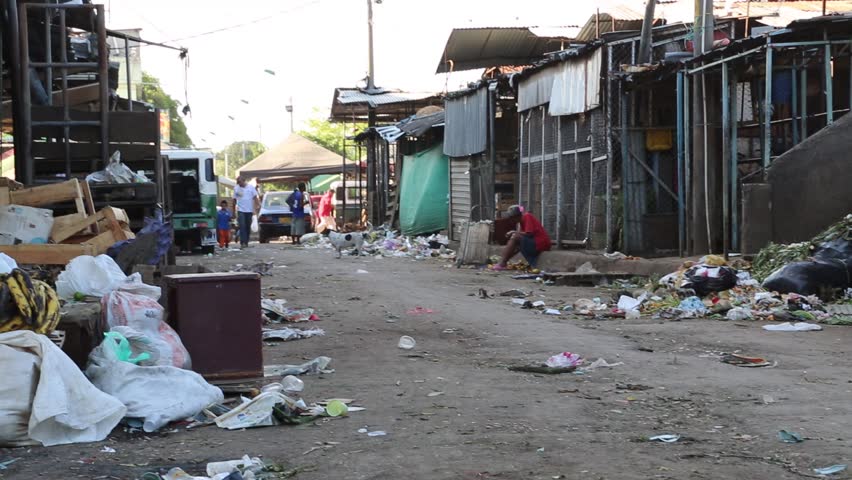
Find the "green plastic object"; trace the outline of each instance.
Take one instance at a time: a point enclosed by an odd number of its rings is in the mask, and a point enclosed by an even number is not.
[[[106,332],[104,335],[109,344],[113,349],[118,360],[134,364],[150,359],[150,353],[144,352],[135,357],[132,357],[132,350],[128,340],[121,334],[117,332]]]
[[[403,157],[402,175],[400,189],[400,207],[399,219],[402,235],[412,236],[434,232],[448,228],[449,165],[449,159],[443,152],[442,143],[414,155],[407,155]]]
[[[348,414],[348,406],[344,403],[339,400],[331,400],[326,407],[326,412],[329,416],[334,417],[342,416]]]

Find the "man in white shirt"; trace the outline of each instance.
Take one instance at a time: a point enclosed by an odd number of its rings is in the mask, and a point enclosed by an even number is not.
[[[237,184],[234,188],[234,200],[235,216],[238,218],[241,247],[247,247],[249,242],[250,234],[250,227],[253,215],[259,210],[260,199],[256,188],[252,185],[247,183],[244,177],[237,177]]]

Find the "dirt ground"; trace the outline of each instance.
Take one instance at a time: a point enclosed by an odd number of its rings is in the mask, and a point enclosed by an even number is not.
[[[106,442],[45,448],[0,450],[0,461],[21,458],[0,475],[10,479],[131,479],[179,465],[191,474],[203,474],[207,462],[239,458],[245,453],[296,469],[298,480],[333,479],[791,479],[815,476],[812,469],[850,462],[850,401],[850,328],[828,326],[823,332],[794,333],[764,332],[758,322],[627,320],[592,320],[570,316],[547,316],[521,309],[506,298],[482,299],[475,295],[481,287],[493,292],[514,288],[533,289],[535,296],[553,305],[583,297],[611,297],[609,290],[550,286],[510,279],[510,275],[452,268],[443,261],[369,257],[334,259],[330,250],[308,250],[281,244],[253,245],[243,252],[226,252],[213,258],[181,257],[181,263],[201,262],[216,270],[259,261],[275,262],[271,276],[263,277],[263,292],[287,299],[291,306],[316,307],[325,336],[264,346],[266,364],[299,363],[321,355],[330,356],[336,373],[303,377],[307,402],[331,398],[352,398],[367,411],[305,425],[226,431],[213,426],[187,431],[181,427],[152,434],[127,433],[118,427]],[[623,365],[579,374],[545,375],[507,371],[506,365],[539,362],[561,351],[575,352],[590,360],[601,358]],[[717,361],[720,351],[765,357],[778,364],[770,368],[740,368]],[[781,443],[776,435],[782,429],[798,432],[806,439],[798,444]],[[417,347],[409,352],[396,347],[401,334],[416,338]],[[647,442],[648,435],[681,434],[677,443]],[[358,429],[386,430],[387,436],[369,437]],[[406,312],[418,306],[433,310],[432,314],[412,315]],[[645,385],[646,390],[628,390],[627,385]],[[317,442],[337,442],[312,451]],[[115,453],[100,452],[105,445],[116,449]],[[849,478],[847,471],[832,478]]]

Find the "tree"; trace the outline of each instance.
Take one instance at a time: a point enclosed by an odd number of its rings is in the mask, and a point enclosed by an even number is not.
[[[302,136],[340,155],[344,155],[344,137],[353,135],[365,129],[367,125],[362,123],[350,124],[339,124],[330,122],[320,114],[319,109],[315,108],[313,111],[313,116],[307,120],[307,128],[298,132]],[[354,141],[347,141],[345,156],[348,160],[357,160],[357,147]]]
[[[141,101],[149,103],[162,110],[168,111],[170,122],[170,143],[183,148],[187,148],[191,147],[193,143],[188,135],[186,126],[178,111],[182,104],[164,92],[160,83],[159,79],[147,73],[143,72],[143,81],[140,98]]]
[[[266,147],[262,143],[254,141],[237,141],[230,144],[221,151],[216,153],[214,170],[216,174],[225,176],[225,159],[227,153],[228,163],[228,169],[227,176],[234,177],[238,169],[266,151]]]

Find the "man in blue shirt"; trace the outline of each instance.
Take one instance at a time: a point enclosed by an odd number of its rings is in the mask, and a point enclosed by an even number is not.
[[[299,183],[292,196],[292,213],[293,215],[291,227],[292,244],[300,244],[300,237],[306,233],[305,218],[305,209],[304,207],[307,202],[306,187],[305,183]]]

